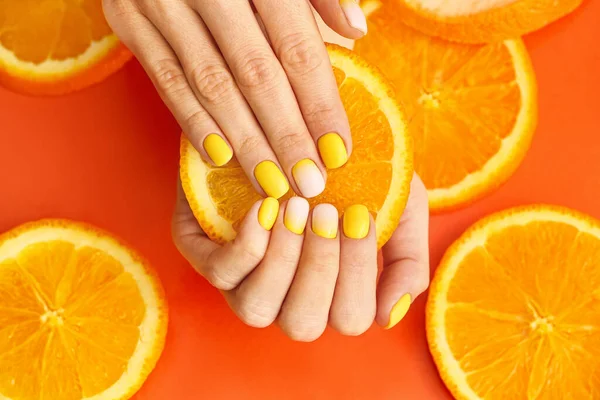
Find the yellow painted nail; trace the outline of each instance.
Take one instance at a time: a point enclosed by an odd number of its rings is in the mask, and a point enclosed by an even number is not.
[[[284,219],[284,224],[288,230],[299,235],[304,233],[309,211],[309,205],[306,199],[299,197],[292,197],[288,202],[285,210]]]
[[[384,329],[389,329],[393,327],[402,320],[407,313],[411,305],[411,294],[404,294],[392,308],[390,313],[390,317],[389,321],[387,325]]]
[[[217,134],[209,134],[205,139],[203,143],[204,148],[206,152],[216,166],[222,166],[228,163],[231,159],[233,155],[233,151],[223,139]]]
[[[332,204],[323,203],[318,205],[313,209],[312,220],[312,230],[315,234],[324,238],[336,238],[338,229],[339,219],[337,210]]]
[[[369,212],[366,206],[362,205],[352,205],[345,210],[343,217],[343,227],[344,233],[348,238],[357,239],[362,239],[368,235],[370,224],[370,219]]]
[[[271,230],[277,218],[279,210],[279,204],[278,200],[270,197],[264,199],[259,209],[258,214],[258,220],[260,225],[266,230]]]
[[[276,164],[271,161],[263,161],[257,165],[254,171],[255,178],[268,196],[278,199],[287,193],[289,189],[289,184],[285,176]]]
[[[333,169],[341,167],[347,162],[348,158],[347,150],[341,137],[335,133],[329,133],[322,136],[318,139],[318,147],[322,159],[327,168]]]

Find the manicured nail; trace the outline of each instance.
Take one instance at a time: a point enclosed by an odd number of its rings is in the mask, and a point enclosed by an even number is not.
[[[389,322],[384,329],[389,329],[393,327],[402,320],[407,313],[410,307],[411,303],[411,294],[404,294],[392,308],[390,314]]]
[[[315,163],[309,159],[304,159],[295,164],[292,170],[292,174],[298,187],[305,198],[312,198],[322,193],[325,188],[325,181],[321,172]]]
[[[322,136],[318,139],[318,146],[321,157],[327,168],[333,169],[338,168],[345,164],[348,159],[347,151],[344,143],[341,137],[335,133],[329,133]]]
[[[357,0],[340,0],[340,5],[343,11],[350,26],[360,31],[364,34],[368,33],[367,32],[367,23],[366,18]]]
[[[353,205],[345,209],[343,217],[343,227],[344,233],[348,238],[357,239],[362,239],[368,235],[370,223],[370,216],[367,207],[363,205]]]
[[[279,209],[279,203],[277,199],[270,197],[264,199],[259,209],[258,214],[258,220],[260,225],[267,231],[271,230],[277,218]]]
[[[268,196],[278,199],[287,193],[289,189],[288,181],[277,165],[271,161],[263,161],[257,165],[254,171],[254,174],[259,184]]]
[[[339,219],[337,210],[332,204],[323,203],[318,205],[313,209],[312,220],[312,231],[319,236],[326,238],[336,238],[338,229]]]
[[[292,197],[288,202],[285,211],[284,220],[284,224],[288,230],[299,235],[303,234],[307,221],[309,210],[309,205],[306,199],[299,197]]]
[[[217,134],[209,134],[205,139],[203,143],[204,148],[206,152],[216,166],[222,166],[228,163],[231,159],[233,155],[233,151],[223,139]]]

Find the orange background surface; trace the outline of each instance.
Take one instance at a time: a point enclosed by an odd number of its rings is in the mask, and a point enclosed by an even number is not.
[[[170,236],[170,216],[174,199],[178,160],[179,129],[137,62],[132,63],[100,85],[62,98],[31,98],[0,90],[0,233],[26,221],[47,217],[64,217],[88,222],[115,233],[138,249],[157,268],[167,293],[171,318],[165,350],[156,368],[135,400],[247,399],[449,399],[426,347],[424,320],[425,295],[418,298],[402,324],[388,332],[375,326],[359,338],[343,337],[329,329],[320,340],[310,344],[290,342],[276,326],[260,330],[247,327],[233,315],[220,295],[192,270],[174,248]],[[494,194],[464,210],[431,218],[431,262],[433,271],[444,251],[472,222],[496,210],[527,203],[542,202],[568,206],[600,218],[600,0],[591,0],[570,16],[525,39],[538,77],[540,121],[530,152],[512,179]]]

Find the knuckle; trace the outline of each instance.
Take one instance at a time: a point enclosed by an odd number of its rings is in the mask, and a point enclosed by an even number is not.
[[[277,316],[277,309],[270,303],[266,301],[258,299],[254,297],[246,296],[238,304],[236,312],[239,318],[247,325],[258,328],[263,328],[272,324]]]
[[[161,94],[167,97],[173,97],[178,93],[184,91],[188,86],[187,80],[177,60],[173,59],[162,59],[157,61],[152,69],[152,76],[157,88]]]
[[[352,276],[364,276],[367,272],[369,268],[369,264],[375,262],[368,257],[359,255],[355,255],[350,259],[346,259],[342,268],[343,268],[346,273]]]
[[[241,265],[251,266],[255,266],[259,264],[263,257],[264,253],[261,248],[259,248],[254,240],[249,240],[242,244],[239,244],[235,242],[233,246],[236,255],[235,259],[240,261],[237,263]]]
[[[231,275],[231,273],[226,269],[212,267],[207,269],[204,275],[211,285],[220,290],[228,291],[233,289],[238,285],[237,279]]]
[[[310,342],[314,341],[320,337],[324,331],[325,327],[320,327],[305,325],[297,324],[299,325],[288,326],[290,325],[282,325],[282,329],[287,336],[294,341],[303,342]]]
[[[372,310],[367,313],[348,307],[341,307],[341,308],[332,312],[330,323],[333,328],[341,334],[345,336],[357,336],[362,334],[368,330],[372,324],[375,316],[375,310]]]
[[[319,257],[310,258],[307,262],[311,270],[318,274],[326,275],[337,274],[338,270],[338,264],[339,254],[332,252],[325,252],[320,254],[319,253]]]
[[[273,87],[277,76],[277,66],[274,61],[270,56],[257,52],[253,52],[246,56],[240,65],[238,79],[240,86],[249,89],[265,91]]]
[[[303,115],[308,126],[321,126],[331,122],[335,117],[335,110],[333,105],[329,102],[321,101],[317,101],[306,106],[303,112]]]
[[[308,38],[304,32],[296,32],[286,35],[281,39],[278,53],[282,64],[288,73],[294,74],[300,76],[309,74],[322,65],[323,59],[315,43]]]
[[[282,152],[288,152],[298,148],[301,146],[305,148],[307,147],[306,144],[308,138],[308,134],[294,133],[283,133],[276,136],[274,142],[275,148]]]
[[[236,152],[238,158],[243,158],[247,156],[256,152],[260,146],[262,142],[261,138],[257,135],[250,135],[252,136],[247,136],[241,139],[237,147]]]
[[[202,110],[198,110],[185,117],[183,123],[183,127],[186,132],[194,132],[194,127],[198,127],[204,125],[208,119],[208,115]]]
[[[233,91],[235,87],[234,82],[229,72],[224,67],[216,65],[202,65],[193,69],[191,73],[191,80],[202,99],[211,104],[219,104],[225,101]]]

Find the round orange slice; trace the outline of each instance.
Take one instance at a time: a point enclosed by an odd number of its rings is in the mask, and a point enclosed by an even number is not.
[[[154,367],[163,349],[167,325],[167,308],[163,290],[157,277],[142,258],[109,235],[87,225],[64,220],[43,220],[21,226],[0,236],[0,399],[5,400],[113,400],[128,399],[138,390]]]
[[[17,92],[35,95],[59,95],[81,89],[101,81],[124,65],[133,56],[111,31],[103,15],[101,0],[81,0],[75,1],[53,0],[0,0],[0,85]]]
[[[439,0],[383,0],[397,2],[399,7],[398,14],[402,21],[412,27],[432,36],[438,36],[449,40],[468,43],[488,43],[517,38],[523,35],[542,28],[547,25],[570,13],[581,4],[583,0],[455,0],[451,1]]]
[[[427,335],[430,349],[441,376],[455,398],[473,400],[492,399],[595,399],[600,397],[600,221],[575,211],[554,206],[536,205],[507,210],[487,217],[469,229],[448,249],[437,270],[431,286],[426,312]]]
[[[364,204],[376,218],[377,243],[380,247],[387,241],[396,228],[407,201],[413,172],[412,153],[412,143],[406,131],[405,117],[390,86],[377,70],[347,49],[334,45],[328,45],[328,50],[344,106],[349,119],[353,141],[353,151],[348,161],[343,167],[329,171],[325,191],[317,197],[308,200],[311,206],[325,202],[333,204],[341,214],[349,205]],[[183,188],[195,216],[208,236],[216,242],[223,243],[233,239],[240,224],[249,209],[261,197],[254,189],[235,159],[224,167],[215,168],[201,160],[200,156],[187,139],[182,138],[180,172]],[[293,195],[291,191],[280,200],[285,200]]]
[[[491,192],[507,180],[517,168],[528,150],[537,122],[537,92],[534,73],[526,50],[521,40],[512,40],[490,45],[470,45],[456,44],[424,35],[404,25],[399,18],[400,13],[394,3],[388,1],[381,7],[381,2],[368,1],[362,5],[368,13],[369,34],[355,43],[355,51],[374,65],[378,65],[395,86],[399,102],[404,105],[410,122],[408,128],[415,141],[415,169],[428,189],[431,211],[438,212],[462,207]]]

